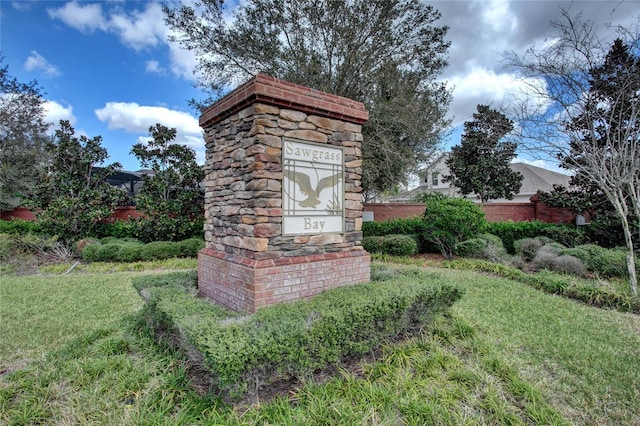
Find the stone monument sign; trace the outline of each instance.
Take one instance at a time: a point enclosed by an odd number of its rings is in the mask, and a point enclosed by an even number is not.
[[[369,117],[362,103],[259,74],[204,111],[199,121],[204,130],[206,146],[205,181],[205,228],[206,248],[200,252],[198,262],[199,293],[234,310],[253,312],[260,307],[285,301],[309,298],[329,288],[370,281],[370,257],[362,247],[361,126]]]

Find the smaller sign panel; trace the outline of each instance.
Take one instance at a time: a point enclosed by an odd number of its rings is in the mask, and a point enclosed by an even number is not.
[[[283,235],[290,235],[333,233],[344,233],[344,157],[342,148],[297,141],[285,138],[283,148]]]

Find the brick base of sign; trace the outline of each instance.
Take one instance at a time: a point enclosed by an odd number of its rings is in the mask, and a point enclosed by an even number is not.
[[[370,255],[362,250],[314,255],[262,260],[255,260],[206,248],[201,251],[198,258],[198,287],[201,295],[235,311],[255,312],[259,308],[277,303],[309,298],[331,288],[370,281]]]

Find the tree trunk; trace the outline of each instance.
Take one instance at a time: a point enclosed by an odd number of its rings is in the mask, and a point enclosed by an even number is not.
[[[627,267],[629,275],[629,285],[632,296],[636,300],[638,297],[638,284],[635,264],[634,247],[631,233],[627,217],[619,212],[618,212],[620,217],[623,228],[626,245],[628,250],[627,257]]]

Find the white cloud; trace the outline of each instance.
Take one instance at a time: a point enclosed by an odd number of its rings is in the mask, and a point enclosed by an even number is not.
[[[62,74],[61,73],[60,70],[55,66],[51,64],[41,55],[36,51],[31,51],[29,56],[25,62],[24,66],[25,70],[30,71],[41,71],[44,76],[49,77],[56,77]]]
[[[524,79],[512,74],[505,73],[501,74],[485,69],[474,69],[468,73],[450,77],[448,83],[454,87],[453,94],[453,100],[450,107],[450,115],[454,117],[454,127],[470,119],[478,104],[487,104],[498,109],[504,102],[508,101],[507,97],[516,96],[521,97],[528,96],[531,102],[540,102],[532,91],[530,87],[544,87],[544,80]]]
[[[94,3],[82,5],[75,0],[57,9],[48,9],[49,16],[54,19],[59,19],[71,27],[83,32],[91,32],[97,30],[115,34],[125,46],[136,51],[161,46],[165,46],[168,50],[169,63],[168,67],[175,76],[195,82],[194,70],[197,63],[194,52],[183,49],[176,43],[169,43],[168,38],[170,30],[166,25],[160,2],[145,2],[146,8],[142,10],[125,11],[121,5],[104,11],[101,4]],[[146,65],[148,72],[166,68],[157,63],[157,67],[151,69],[148,61]]]
[[[201,130],[197,118],[185,112],[172,110],[165,107],[151,106],[144,106],[136,103],[108,102],[104,108],[95,110],[96,116],[102,121],[107,122],[109,129],[120,129],[132,132],[147,132],[149,127],[158,123],[168,127],[174,127],[181,131],[191,135],[201,135]]]
[[[100,30],[106,31],[108,27],[105,17],[103,16],[101,4],[95,3],[83,5],[74,0],[57,9],[47,9],[49,16],[55,19],[59,19],[71,27],[83,32],[92,32],[99,29]]]
[[[140,50],[147,47],[156,46],[167,39],[168,30],[164,23],[164,16],[160,4],[156,3],[149,3],[144,11],[135,11],[129,16],[122,13],[116,13],[112,14],[109,22],[109,30],[119,36],[124,45],[135,50]]]
[[[78,120],[73,113],[73,107],[70,105],[65,106],[55,101],[48,100],[44,103],[45,117],[45,121],[53,124],[52,128],[56,128],[60,120],[68,120],[72,125]]]
[[[199,163],[204,163],[205,153],[204,141],[198,119],[187,113],[156,106],[142,106],[136,103],[109,102],[102,108],[94,111],[99,120],[107,123],[110,130],[122,130],[132,133],[143,133],[147,136],[138,136],[138,142],[145,142],[149,140],[148,131],[150,127],[158,123],[168,127],[177,129],[176,143],[189,146],[195,151]]]
[[[155,74],[162,75],[166,74],[166,69],[165,69],[161,66],[160,65],[158,61],[154,60],[150,60],[145,63],[145,71],[149,73]]]

